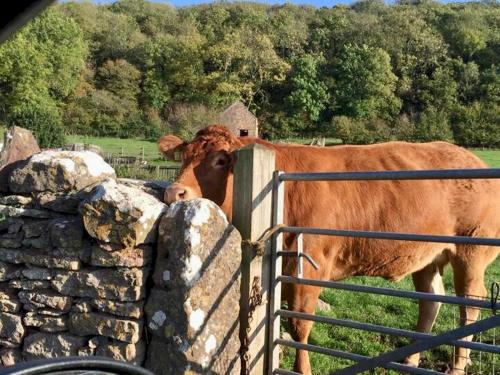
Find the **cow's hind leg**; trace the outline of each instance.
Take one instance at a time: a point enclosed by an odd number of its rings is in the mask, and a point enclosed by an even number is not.
[[[291,289],[287,293],[288,306],[289,310],[306,313],[314,314],[321,288],[301,285],[293,285],[289,284],[287,287]],[[289,322],[291,334],[294,340],[301,343],[307,344],[309,335],[313,325],[312,321],[290,318]],[[311,375],[311,368],[309,360],[308,352],[304,350],[297,350],[295,360],[294,371],[306,375]]]
[[[484,284],[484,277],[486,268],[496,256],[496,252],[491,247],[462,245],[457,247],[457,254],[451,258],[451,262],[454,273],[454,282],[456,295],[474,298],[483,298],[487,296],[487,291]],[[454,360],[449,374],[464,374],[465,368],[470,362],[469,354],[471,350],[456,346]],[[479,309],[471,307],[466,307],[460,306],[460,324],[461,326],[473,323],[476,321],[479,315]],[[464,340],[471,341],[473,336],[468,336]]]
[[[421,292],[443,295],[445,294],[442,278],[442,267],[435,263],[432,263],[421,270],[412,274],[413,281],[416,291]],[[423,333],[429,333],[433,326],[439,311],[441,303],[432,301],[423,300],[419,300],[419,312],[416,330]],[[416,367],[419,365],[420,353],[415,353],[405,359],[405,364]]]

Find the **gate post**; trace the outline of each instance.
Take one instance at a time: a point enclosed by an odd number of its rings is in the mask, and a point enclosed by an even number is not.
[[[272,198],[273,172],[275,168],[275,151],[258,144],[252,144],[237,150],[237,161],[234,172],[233,197],[233,224],[240,232],[243,240],[256,241],[272,224]],[[269,296],[271,268],[270,246],[266,246],[263,256],[256,255],[252,246],[244,241],[242,245],[242,269],[240,311],[240,337],[242,344],[242,371],[249,370],[249,374],[263,375],[266,367],[265,361],[267,344],[268,300]],[[255,306],[256,297],[261,287],[262,302]],[[249,358],[245,357],[245,352],[249,354]]]

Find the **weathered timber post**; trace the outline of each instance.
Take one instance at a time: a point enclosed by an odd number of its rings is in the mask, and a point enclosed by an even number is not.
[[[256,255],[253,247],[244,240],[256,241],[272,223],[272,195],[273,173],[275,166],[275,155],[274,151],[258,144],[251,144],[237,151],[237,161],[234,172],[233,213],[233,224],[240,232],[243,240],[242,249],[242,270],[240,312],[240,338],[242,342],[242,370],[248,370],[249,374],[262,375],[266,368],[266,343],[268,335],[266,331],[268,318],[267,304],[269,295],[271,268],[270,246],[266,246],[263,256]],[[256,305],[260,292],[262,296],[262,302]]]

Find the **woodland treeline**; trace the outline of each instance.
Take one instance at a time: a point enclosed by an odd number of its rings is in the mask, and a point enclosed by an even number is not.
[[[320,135],[340,138],[346,143],[371,143],[394,139],[415,141],[446,140],[466,146],[500,147],[500,5],[495,1],[445,4],[429,1],[402,1],[389,6],[378,0],[365,0],[346,6],[323,8],[290,5],[274,6],[246,2],[230,3],[224,2],[180,8],[139,0],[121,0],[109,5],[96,5],[90,2],[65,2],[53,6],[0,48],[0,123],[21,125],[34,130],[44,146],[55,146],[63,143],[65,134],[154,138],[171,132],[187,139],[200,127],[217,120],[220,111],[235,100],[241,100],[258,116],[263,137],[272,139]]]

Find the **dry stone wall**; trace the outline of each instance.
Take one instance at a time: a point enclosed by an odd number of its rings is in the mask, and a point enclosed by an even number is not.
[[[7,366],[26,360],[76,355],[101,355],[138,364],[143,362],[146,351],[144,324],[144,306],[147,295],[147,280],[152,271],[156,230],[159,219],[166,207],[150,189],[117,182],[114,170],[93,152],[68,152],[46,151],[35,155],[12,171],[8,180],[8,192],[0,197],[0,212],[5,218],[0,225],[0,364]]]
[[[113,169],[93,152],[43,151],[20,163],[8,176],[8,184],[0,195],[0,366],[10,366],[23,361],[68,356],[105,356],[148,367],[158,374],[228,374],[239,373],[238,337],[240,247],[241,238],[216,205],[204,199],[177,203],[169,208],[161,202],[164,187],[160,184],[121,179],[117,180]]]

